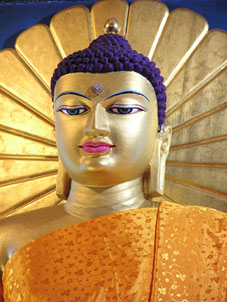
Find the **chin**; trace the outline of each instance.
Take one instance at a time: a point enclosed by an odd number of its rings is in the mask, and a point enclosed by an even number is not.
[[[139,177],[143,176],[143,172],[139,173],[128,173],[128,169],[127,172],[122,171],[115,171],[112,169],[108,169],[107,171],[106,167],[100,167],[100,166],[95,169],[94,167],[89,167],[89,169],[82,171],[76,175],[75,174],[71,175],[72,180],[80,184],[91,187],[108,187],[118,185],[135,179]]]
[[[148,164],[138,160],[131,163],[128,163],[126,159],[122,160],[117,157],[110,156],[110,154],[103,156],[94,156],[83,157],[77,162],[70,161],[70,164],[66,168],[71,179],[76,182],[83,185],[93,187],[107,187],[117,185],[142,177],[145,171]],[[139,161],[140,165],[138,165],[138,161]]]

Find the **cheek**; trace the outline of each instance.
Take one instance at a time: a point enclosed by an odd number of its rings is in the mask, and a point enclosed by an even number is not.
[[[60,155],[62,155],[61,153],[67,151],[70,153],[71,150],[75,150],[76,146],[78,145],[79,139],[79,134],[81,131],[80,122],[79,124],[72,120],[66,119],[68,117],[62,116],[57,116],[56,119],[56,134],[57,144]],[[67,156],[67,153],[63,155]]]
[[[124,125],[128,127],[119,128],[117,122],[113,124],[113,128],[112,134],[116,140],[117,148],[112,154],[112,158],[119,176],[123,175],[128,179],[134,179],[142,175],[143,175],[151,160],[154,148],[157,128],[157,120],[153,122],[150,116],[141,115],[136,117],[130,117]]]
[[[129,162],[130,159],[139,160],[143,159],[146,160],[151,157],[156,136],[157,128],[157,118],[153,117],[146,113],[142,114],[133,114],[130,116],[122,117],[117,121],[113,122],[111,126],[113,141],[118,145],[119,155],[124,157],[124,161],[127,158]]]

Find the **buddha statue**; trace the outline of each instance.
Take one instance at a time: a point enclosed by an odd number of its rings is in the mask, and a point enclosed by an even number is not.
[[[225,301],[227,285],[226,274],[227,263],[226,254],[226,236],[227,220],[225,214],[208,208],[193,206],[183,206],[165,201],[159,203],[150,201],[150,196],[159,196],[163,192],[165,168],[171,137],[171,127],[165,123],[166,95],[160,70],[149,59],[133,50],[125,38],[117,34],[105,34],[93,41],[88,48],[69,55],[56,68],[52,77],[51,86],[56,127],[55,134],[60,158],[57,185],[57,195],[66,197],[66,203],[13,216],[2,220],[0,224],[0,240],[2,244],[0,254],[5,302],[22,302],[119,301],[180,301],[184,302],[201,301]]]

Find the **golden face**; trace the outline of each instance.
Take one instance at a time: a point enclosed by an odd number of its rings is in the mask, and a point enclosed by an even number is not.
[[[54,99],[55,103],[54,107],[56,122],[56,135],[58,148],[61,159],[68,173],[73,180],[82,184],[90,186],[109,186],[125,182],[136,178],[143,175],[152,157],[158,127],[157,102],[154,90],[149,81],[139,74],[125,71],[102,74],[80,73],[68,74],[60,78],[56,83]]]

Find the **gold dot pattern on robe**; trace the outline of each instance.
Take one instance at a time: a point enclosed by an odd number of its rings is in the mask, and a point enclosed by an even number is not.
[[[227,302],[227,215],[218,211],[202,207],[192,206],[189,207],[185,206],[173,205],[166,203],[164,207],[160,207],[157,226],[158,232],[155,257],[155,265],[152,301],[164,302],[168,301],[175,302]]]
[[[86,302],[186,302],[227,302],[227,215],[211,209],[193,206],[182,206],[165,202],[157,209],[140,209],[127,211],[103,217],[65,228],[47,235],[30,243],[15,253],[6,265],[3,276],[5,302]]]
[[[152,273],[155,229],[157,209],[139,209],[115,214],[89,221],[54,232],[32,242],[16,252],[7,265],[4,272],[4,293],[6,302],[72,302],[81,301],[85,302],[102,301],[110,302],[117,301],[149,301]]]

